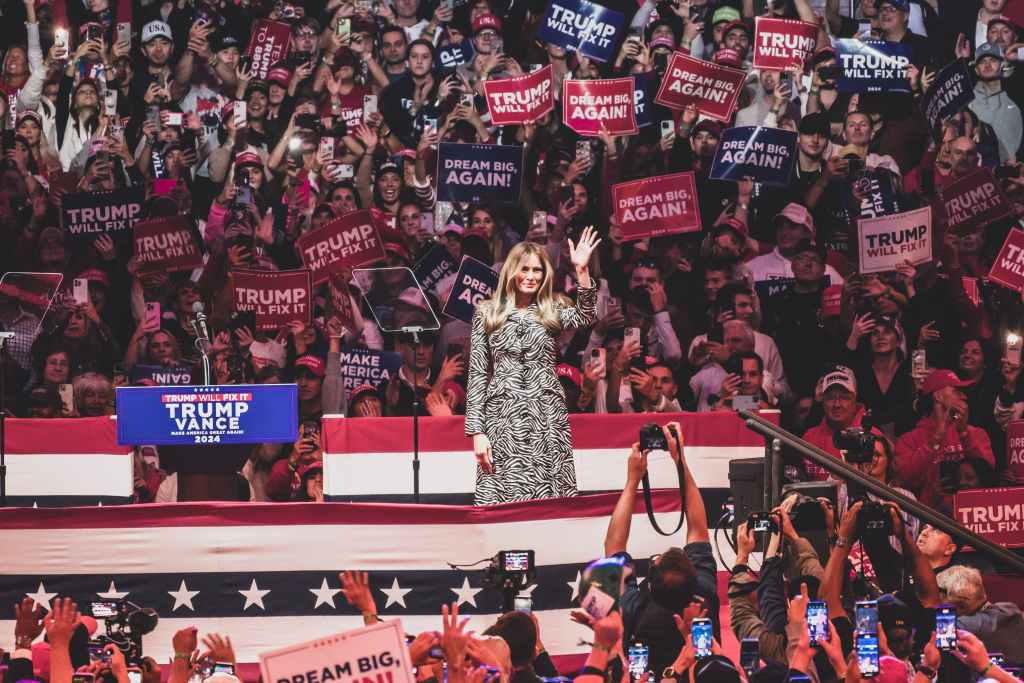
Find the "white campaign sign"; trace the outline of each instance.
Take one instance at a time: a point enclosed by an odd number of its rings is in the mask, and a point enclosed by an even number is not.
[[[367,627],[260,654],[261,679],[266,683],[415,683],[400,620],[390,620]]]
[[[895,270],[896,265],[906,260],[915,265],[932,259],[932,236],[931,207],[898,214],[859,220],[860,273],[872,273]]]

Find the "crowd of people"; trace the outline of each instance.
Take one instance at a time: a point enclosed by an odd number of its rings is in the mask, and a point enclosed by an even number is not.
[[[557,298],[573,303],[580,289],[568,246],[590,226],[601,239],[588,267],[597,289],[595,324],[559,335],[557,372],[570,414],[779,409],[785,426],[837,456],[831,435],[867,421],[886,440],[871,474],[937,508],[957,489],[1013,485],[1022,477],[1008,457],[1007,426],[1024,411],[1019,359],[1006,352],[1008,334],[1019,333],[1024,305],[1014,291],[986,280],[988,270],[1010,231],[1024,219],[1024,182],[1016,156],[1022,134],[1018,25],[1003,13],[1008,0],[828,0],[651,2],[629,7],[611,60],[598,62],[537,38],[546,2],[395,0],[265,3],[6,0],[3,4],[0,127],[5,136],[0,183],[0,261],[6,273],[58,273],[64,278],[47,314],[37,316],[10,287],[0,290],[0,324],[16,335],[4,348],[7,411],[17,417],[97,417],[116,411],[115,388],[133,383],[133,365],[184,368],[192,383],[203,382],[192,305],[204,302],[211,322],[211,383],[297,383],[299,423],[313,423],[296,444],[267,444],[253,455],[249,476],[254,500],[319,499],[322,452],[318,425],[324,414],[372,417],[411,415],[416,395],[427,415],[465,414],[471,325],[439,314],[451,290],[397,292],[384,314],[440,318],[441,327],[419,338],[385,331],[346,270],[354,318],[347,329],[333,310],[327,283],[315,287],[313,323],[297,320],[278,332],[232,326],[232,276],[238,270],[288,271],[303,267],[296,240],[331,220],[361,209],[376,209],[386,258],[367,267],[412,267],[435,248],[500,269],[514,244],[533,241],[546,251]],[[855,183],[852,201],[842,190],[853,168],[893,178],[900,212],[940,203],[944,186],[982,166],[995,167],[1016,214],[958,238],[936,226],[932,259],[881,273],[858,272],[857,226],[864,190]],[[671,53],[677,52],[748,73],[732,122],[797,131],[797,155],[788,187],[710,179],[711,164],[726,125],[701,115],[698,105],[675,111],[654,103]],[[204,256],[201,269],[144,273],[131,247],[102,234],[88,247],[69,245],[59,209],[68,192],[103,192],[144,187],[143,218],[184,215]],[[443,143],[523,146],[524,168],[519,205],[438,203],[437,145]],[[614,217],[611,188],[622,181],[693,171],[703,231],[626,240]],[[566,79],[604,79],[635,74],[645,76],[652,122],[635,135],[582,138],[562,121],[561,93]],[[912,47],[908,92],[838,92],[835,40],[870,37]],[[751,66],[754,19],[763,14],[817,23],[820,29],[810,73],[758,71]],[[483,83],[521,75],[550,64],[555,109],[521,126],[492,126]],[[943,124],[941,140],[932,139],[919,104],[939,69],[960,57],[970,64],[976,100]],[[263,18],[291,25],[289,51],[259,79],[248,53],[251,28]],[[380,384],[346,376],[340,355],[354,346],[398,352],[403,366]],[[139,455],[136,476],[138,502],[153,502],[166,476]],[[826,479],[814,464],[794,461],[786,474],[792,480]],[[88,297],[74,297],[75,279],[87,281]],[[443,64],[438,50],[466,61]]]
[[[638,489],[646,473],[650,451],[635,443],[627,459],[626,481],[607,527],[602,556],[585,570],[578,586],[581,611],[507,612],[475,636],[478,624],[459,612],[459,604],[441,606],[440,628],[407,635],[409,659],[421,683],[539,683],[559,674],[541,639],[541,624],[566,618],[593,630],[580,643],[590,646],[585,665],[575,676],[576,683],[645,683],[658,680],[679,683],[784,683],[876,680],[880,683],[934,683],[940,671],[943,683],[995,682],[1014,683],[1024,656],[1024,619],[1014,603],[989,601],[978,571],[963,564],[959,545],[943,532],[927,525],[916,539],[895,505],[884,509],[892,520],[891,534],[865,533],[861,518],[867,501],[859,499],[839,516],[827,509],[828,557],[819,558],[812,545],[793,530],[791,497],[772,513],[777,528],[761,534],[744,522],[737,532],[738,549],[726,597],[719,598],[716,562],[703,499],[687,462],[678,422],[662,427],[668,453],[679,463],[684,496],[685,546],[668,548],[652,558],[633,558],[628,549]],[[80,615],[72,597],[61,597],[47,614],[29,597],[16,606],[15,642],[3,681],[38,680],[47,683],[71,683],[76,670],[109,683],[129,683],[128,670],[135,670],[145,683],[164,681],[163,665],[150,656],[126,655],[114,644],[91,654],[88,645],[98,623],[87,613]],[[238,683],[241,676],[230,637],[204,633],[200,650],[198,629],[189,626],[174,633],[169,682],[204,680],[208,683]],[[348,604],[370,626],[381,620],[368,574],[347,570],[339,575]],[[722,651],[721,599],[728,599],[728,626],[743,643],[740,661]],[[855,571],[850,552],[858,543],[884,572],[868,578]],[[873,613],[863,619],[857,601],[868,601]],[[949,614],[956,622],[937,626],[937,614]],[[280,647],[298,645],[282,633]],[[751,564],[759,554],[762,561],[755,575]],[[902,543],[902,552],[893,557],[893,543]]]

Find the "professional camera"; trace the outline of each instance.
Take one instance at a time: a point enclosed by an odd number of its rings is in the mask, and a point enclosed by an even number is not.
[[[859,534],[863,536],[882,536],[887,537],[894,534],[893,521],[890,512],[891,506],[883,503],[871,500],[865,500],[859,512],[858,519]]]
[[[105,647],[110,644],[116,645],[123,655],[128,666],[138,666],[142,656],[142,636],[153,631],[157,625],[159,618],[154,610],[147,608],[140,609],[128,614],[128,604],[123,600],[114,600],[94,601],[89,603],[89,614],[97,620],[102,619],[106,622],[106,635],[97,635],[94,641],[98,647]]]
[[[536,578],[536,570],[534,550],[518,550],[516,551],[501,551],[491,560],[491,564],[486,569],[488,582],[499,590],[514,589],[518,590],[526,587]]]
[[[777,533],[779,530],[779,526],[772,512],[761,511],[751,513],[748,518],[748,528],[753,530],[756,533]]]
[[[842,430],[833,435],[833,446],[840,451],[846,451],[845,459],[851,465],[871,463],[875,456],[875,437],[871,432],[871,410],[864,412],[861,422],[861,427]]]
[[[664,434],[662,427],[653,422],[648,422],[642,426],[639,433],[640,439],[640,443],[639,448],[641,453],[646,450],[659,450],[668,451],[668,446],[667,439]],[[674,428],[669,427],[669,431],[678,442],[679,437]]]

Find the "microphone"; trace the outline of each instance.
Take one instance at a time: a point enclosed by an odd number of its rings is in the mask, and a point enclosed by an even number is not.
[[[202,338],[209,341],[209,335],[206,323],[207,319],[203,311],[203,307],[202,303],[197,301],[193,303],[192,310],[201,330]]]

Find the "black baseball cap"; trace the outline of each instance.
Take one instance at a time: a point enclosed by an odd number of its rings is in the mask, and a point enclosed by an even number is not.
[[[799,133],[806,135],[818,134],[827,138],[831,138],[831,126],[829,121],[825,115],[819,112],[815,112],[806,115],[802,118],[798,128]]]

